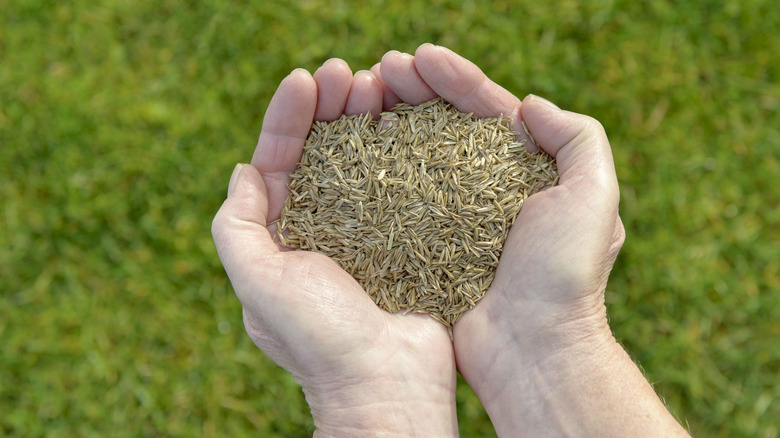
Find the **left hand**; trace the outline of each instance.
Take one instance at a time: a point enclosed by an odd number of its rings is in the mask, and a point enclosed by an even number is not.
[[[312,121],[333,120],[344,114],[370,113],[377,117],[383,107],[392,106],[397,98],[373,72],[360,71],[354,77],[344,61],[333,59],[326,62],[313,76],[303,70],[295,70],[281,82],[266,112],[260,137],[251,165],[238,165],[231,178],[227,198],[213,221],[212,231],[218,252],[244,309],[244,321],[249,336],[271,359],[290,372],[302,387],[311,409],[318,435],[407,435],[438,436],[457,435],[455,400],[456,376],[453,347],[447,331],[440,323],[426,315],[392,314],[378,308],[355,280],[332,260],[321,254],[282,248],[276,240],[276,221],[289,194],[287,187],[288,175],[297,168]]]

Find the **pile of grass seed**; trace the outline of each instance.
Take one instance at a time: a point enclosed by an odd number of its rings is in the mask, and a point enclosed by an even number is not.
[[[362,285],[377,305],[391,312],[426,312],[450,328],[465,311],[475,306],[492,282],[506,236],[525,199],[540,189],[557,183],[557,169],[553,158],[542,152],[530,154],[522,141],[518,142],[507,118],[478,118],[460,112],[439,98],[416,106],[399,104],[376,121],[367,115],[345,116],[333,122],[315,122],[308,138],[300,165],[290,178],[290,195],[283,209],[278,229],[280,242],[287,247],[321,252],[333,259]]]

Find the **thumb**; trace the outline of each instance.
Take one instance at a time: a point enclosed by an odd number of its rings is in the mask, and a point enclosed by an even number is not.
[[[576,196],[595,203],[594,207],[609,211],[617,211],[619,196],[618,185],[610,145],[602,125],[591,117],[562,110],[547,100],[534,95],[529,95],[522,101],[521,116],[530,133],[542,149],[556,158],[560,177],[559,184],[566,187]]]
[[[266,187],[260,174],[253,166],[246,164],[237,164],[231,177],[228,190],[228,195],[212,222],[212,234],[218,254],[233,284],[246,284],[252,266],[261,266],[261,262],[278,251],[272,237],[267,228],[268,200]]]

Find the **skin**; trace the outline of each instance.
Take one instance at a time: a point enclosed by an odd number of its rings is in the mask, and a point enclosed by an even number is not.
[[[229,185],[228,197],[214,220],[212,230],[218,251],[236,292],[244,307],[244,321],[249,336],[272,360],[289,371],[302,387],[311,409],[318,436],[415,436],[457,436],[455,404],[456,373],[453,347],[446,329],[436,321],[426,316],[390,314],[378,308],[352,277],[324,255],[281,248],[274,239],[276,228],[272,222],[278,218],[288,193],[286,186],[288,174],[296,169],[312,120],[331,120],[342,114],[372,113],[379,116],[384,91],[376,77],[369,71],[360,71],[353,77],[342,60],[327,61],[313,77],[303,70],[295,70],[282,81],[267,110],[258,144],[250,165],[237,165]]]
[[[613,337],[606,319],[603,288],[625,236],[618,212],[619,192],[609,144],[602,126],[591,118],[559,109],[546,100],[530,95],[522,101],[489,79],[475,65],[446,48],[425,44],[413,55],[390,51],[371,70],[352,73],[342,60],[328,60],[313,75],[297,69],[282,81],[268,108],[251,165],[238,165],[231,178],[227,199],[214,219],[212,230],[219,254],[243,307],[245,325],[251,338],[271,359],[291,373],[304,390],[319,436],[457,436],[455,401],[456,366],[483,403],[500,436],[687,436]],[[312,120],[332,120],[343,114],[370,113],[375,116],[399,101],[415,104],[440,96],[462,111],[481,116],[507,115],[517,122],[514,129],[526,136],[518,121],[523,121],[540,146],[558,160],[561,183],[529,198],[509,234],[494,281],[481,302],[454,326],[454,344],[441,324],[426,316],[389,314],[377,308],[353,278],[322,254],[282,249],[274,239],[275,225],[287,195],[287,177],[296,168]]]

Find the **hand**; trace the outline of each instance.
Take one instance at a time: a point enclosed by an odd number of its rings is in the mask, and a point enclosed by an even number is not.
[[[353,278],[323,254],[283,249],[275,239],[275,225],[287,196],[288,175],[296,169],[313,120],[333,120],[344,114],[370,113],[377,117],[384,105],[392,105],[397,98],[372,72],[362,71],[353,76],[345,62],[336,59],[327,61],[313,76],[303,70],[295,70],[282,81],[267,110],[258,144],[250,165],[238,165],[231,178],[227,198],[213,221],[212,231],[218,252],[244,309],[244,321],[249,336],[271,359],[290,372],[302,387],[311,410],[318,435],[351,436],[407,435],[436,436],[457,435],[455,400],[456,375],[453,348],[447,330],[438,322],[427,316],[391,314],[378,308]]]
[[[607,278],[624,240],[624,229],[618,214],[619,192],[609,143],[601,125],[592,118],[561,110],[549,102],[531,94],[522,101],[486,77],[475,65],[445,48],[425,44],[413,56],[392,51],[383,58],[378,76],[400,99],[414,104],[440,96],[463,112],[471,112],[480,117],[504,115],[513,118],[515,131],[530,141],[521,125],[523,121],[542,149],[556,158],[560,174],[560,184],[529,197],[509,233],[492,286],[474,309],[467,312],[454,327],[454,343],[458,369],[482,401],[499,435],[515,435],[519,432],[533,436],[573,434],[590,436],[656,434],[669,437],[672,433],[685,434],[660,401],[639,371],[613,338],[607,322],[604,295]]]

